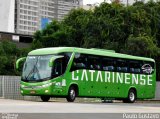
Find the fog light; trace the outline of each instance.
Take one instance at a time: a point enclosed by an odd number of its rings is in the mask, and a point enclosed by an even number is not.
[[[45,90],[45,93],[48,93],[49,91],[50,90]]]

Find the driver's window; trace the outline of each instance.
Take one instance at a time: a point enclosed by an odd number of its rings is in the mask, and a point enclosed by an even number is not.
[[[58,55],[64,56],[64,57],[56,59],[54,62],[54,65],[52,69],[52,78],[54,78],[61,75],[65,73],[67,66],[68,63],[71,55],[71,53],[62,53]]]
[[[52,76],[55,77],[62,75],[63,71],[62,73],[62,66],[63,62],[61,57],[60,59],[57,59],[55,60],[52,72]]]

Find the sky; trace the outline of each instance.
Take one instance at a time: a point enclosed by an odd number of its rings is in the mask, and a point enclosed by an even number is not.
[[[84,5],[89,4],[93,4],[98,2],[99,3],[103,2],[105,0],[83,0],[83,3]]]

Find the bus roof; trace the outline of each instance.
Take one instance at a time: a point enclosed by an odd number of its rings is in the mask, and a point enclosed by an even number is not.
[[[42,55],[57,54],[63,52],[74,52],[88,54],[103,56],[107,56],[119,58],[131,59],[138,60],[142,60],[155,62],[154,59],[150,58],[142,57],[135,56],[124,54],[119,53],[115,53],[115,51],[111,50],[100,49],[94,48],[88,49],[84,48],[68,47],[54,47],[50,48],[43,48],[35,50],[32,51],[27,54],[30,55]]]

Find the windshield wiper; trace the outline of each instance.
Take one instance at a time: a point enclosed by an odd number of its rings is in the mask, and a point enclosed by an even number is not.
[[[38,57],[37,60],[33,67],[33,68],[25,78],[27,81],[29,77],[34,71],[38,61]],[[38,70],[38,69],[37,68],[37,70]]]
[[[33,73],[36,66],[36,63],[33,67],[33,68],[29,73],[26,77],[25,75],[25,80],[28,80],[29,76]]]

